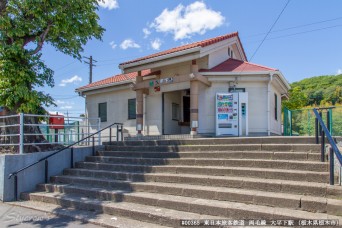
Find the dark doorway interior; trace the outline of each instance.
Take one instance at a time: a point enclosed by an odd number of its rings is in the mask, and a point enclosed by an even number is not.
[[[188,123],[190,123],[190,97],[188,96],[183,96],[183,122]]]

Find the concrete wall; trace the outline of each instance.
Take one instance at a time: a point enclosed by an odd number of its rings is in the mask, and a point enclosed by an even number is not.
[[[186,62],[175,64],[170,65],[153,69],[154,71],[160,70],[161,72],[160,78],[163,78],[174,77],[178,75],[188,75],[191,73],[191,69],[192,61],[186,61]],[[196,62],[200,70],[201,69],[208,69],[209,65],[208,64],[209,59],[208,55],[197,60],[197,62]]]
[[[101,122],[101,129],[115,122],[122,123],[124,124],[124,128],[126,133],[125,136],[127,136],[127,132],[136,133],[136,119],[128,119],[128,99],[136,98],[136,93],[129,88],[123,88],[123,89],[104,92],[102,93],[88,94],[86,98],[86,109],[88,117],[98,117],[98,104],[101,103],[107,102],[107,122]]]
[[[144,130],[143,134],[146,135],[158,135],[162,134],[162,96],[160,92],[158,93],[154,93],[150,92],[150,95],[146,95],[145,104],[144,116],[145,118]],[[150,91],[152,90],[151,88]]]
[[[249,83],[246,87],[246,92],[248,92],[248,115],[249,135],[266,135],[267,133],[268,118],[267,111],[267,83],[263,82],[256,82],[254,83]],[[239,83],[239,87],[245,88],[243,87],[245,86]]]
[[[201,134],[209,133],[210,134],[214,134],[215,132],[215,94],[216,94],[215,90],[218,90],[222,91],[227,92],[227,85],[226,85],[219,83],[213,83],[211,87],[208,87],[200,83],[199,94],[198,110],[199,112],[198,119],[199,117],[198,124],[198,133]]]
[[[15,199],[14,190],[14,177],[8,179],[9,174],[18,170],[37,161],[54,152],[38,152],[40,153],[35,153],[19,155],[0,155],[0,200],[5,201],[12,201]],[[27,192],[36,190],[36,184],[44,183],[45,179],[45,165],[44,161],[18,174],[18,199],[21,192]],[[65,168],[70,168],[70,148],[53,156],[48,159],[49,163],[49,177],[61,174]],[[92,147],[79,147],[74,149],[74,162],[83,161],[86,156],[92,155]],[[103,146],[97,146],[96,149],[100,149]]]
[[[267,116],[267,82],[239,82],[238,88],[245,88],[248,93],[248,114],[249,118],[248,122],[249,128],[249,133],[252,135],[267,135],[267,123],[268,125]],[[207,87],[203,86],[200,90],[199,101],[199,125],[198,132],[201,134],[215,134],[215,95],[217,92],[226,93],[228,92],[228,82],[213,82],[211,87]]]
[[[218,50],[214,52],[209,54],[209,65],[208,63],[209,69],[210,69],[225,61],[229,58],[228,53],[228,47],[224,47],[224,48]]]

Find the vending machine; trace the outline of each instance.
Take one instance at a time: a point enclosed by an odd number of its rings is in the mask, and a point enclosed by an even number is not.
[[[215,111],[216,121],[216,136],[248,136],[248,114],[247,110],[248,100],[248,93],[217,93],[215,99],[215,105],[216,113]]]

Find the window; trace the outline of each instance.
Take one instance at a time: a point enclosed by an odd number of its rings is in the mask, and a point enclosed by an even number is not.
[[[275,120],[278,120],[278,103],[277,94],[274,94],[275,104],[274,102],[275,108]]]
[[[106,122],[107,120],[107,103],[99,103],[98,106],[98,116],[101,120],[101,122]]]
[[[245,88],[229,88],[229,92],[245,92]]]
[[[179,107],[179,104],[173,103],[172,104],[172,120],[174,120],[178,121],[179,119],[179,109],[180,111]]]
[[[128,119],[136,119],[136,99],[128,99]]]

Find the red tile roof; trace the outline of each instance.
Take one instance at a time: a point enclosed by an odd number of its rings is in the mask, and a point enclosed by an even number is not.
[[[235,33],[228,34],[205,40],[196,42],[189,44],[184,45],[167,50],[153,54],[143,57],[129,61],[119,64],[120,66],[149,59],[177,52],[182,51],[193,48],[198,47],[205,47],[219,42],[236,36],[241,44],[238,34],[238,32],[233,32]],[[243,49],[243,53],[246,59],[247,59],[245,53]]]
[[[131,73],[115,75],[105,79],[98,81],[92,83],[82,87],[77,88],[77,90],[82,90],[95,87],[99,87],[125,81],[133,80],[137,77],[138,73],[137,72],[133,72]],[[151,72],[150,68],[146,70],[142,70],[141,74],[143,75],[141,76],[147,76],[151,75],[160,74],[160,71],[155,72]]]
[[[204,69],[198,70],[201,72],[248,72],[267,71],[276,71],[277,69],[267,67],[239,60],[230,58],[231,59],[229,59],[214,67],[210,69]]]

